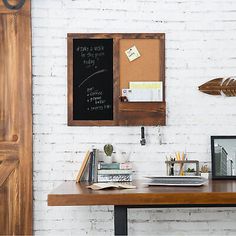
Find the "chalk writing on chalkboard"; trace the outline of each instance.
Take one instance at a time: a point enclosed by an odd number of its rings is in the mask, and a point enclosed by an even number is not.
[[[91,88],[87,88],[87,111],[94,111],[103,110],[107,110],[111,109],[111,105],[107,103],[106,99],[104,99],[103,95],[103,91],[95,90],[95,87],[89,87]]]
[[[79,85],[80,88],[88,79],[89,79],[93,77],[97,74],[105,72],[107,70],[101,69],[103,70],[100,70],[96,72],[94,72],[94,73],[90,75],[82,81]]]
[[[73,42],[73,118],[76,120],[113,120],[113,39],[74,39]]]

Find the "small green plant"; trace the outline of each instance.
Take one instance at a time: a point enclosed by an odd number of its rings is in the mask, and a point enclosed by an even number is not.
[[[113,151],[113,146],[110,144],[106,144],[104,147],[104,151],[107,156],[111,156]]]
[[[190,173],[195,172],[195,169],[193,168],[189,168],[185,171]]]
[[[201,173],[208,173],[209,170],[207,165],[203,165],[201,168]]]

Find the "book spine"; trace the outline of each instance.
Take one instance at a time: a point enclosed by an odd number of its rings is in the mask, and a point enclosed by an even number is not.
[[[98,180],[98,149],[94,149],[94,160],[95,158],[94,163],[94,182],[96,183]]]
[[[125,174],[120,175],[122,174],[118,175],[114,174],[115,175],[98,175],[98,182],[128,182],[132,181],[132,175],[128,174],[123,175]]]
[[[92,181],[93,175],[93,152],[90,153],[89,164],[89,175],[88,180],[91,184]]]
[[[98,169],[100,170],[104,169],[102,170],[118,169],[120,168],[120,164],[118,163],[106,163],[100,162],[98,165]]]
[[[94,183],[95,175],[95,157],[96,159],[95,153],[95,149],[93,149],[92,152],[92,177],[91,182]]]
[[[120,163],[120,169],[125,170],[131,170],[132,168],[132,163],[130,162],[126,162],[128,163]]]
[[[81,178],[81,182],[85,181],[89,181],[89,158],[86,164],[85,169],[85,170]],[[90,154],[89,155],[90,157]]]
[[[126,170],[130,169],[128,170],[132,169],[132,164],[131,162],[123,163],[106,163],[100,162],[98,165],[98,169],[103,170],[118,169],[116,170],[122,169]]]
[[[111,169],[109,170],[105,169],[101,169],[103,170],[98,170],[98,174],[102,175],[109,174],[132,174],[132,170],[120,169]]]

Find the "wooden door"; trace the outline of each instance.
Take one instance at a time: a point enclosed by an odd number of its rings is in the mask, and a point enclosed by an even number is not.
[[[1,200],[0,205],[0,234],[18,234],[27,235],[32,234],[32,116],[31,63],[31,29],[30,0],[21,1],[17,0],[9,0],[8,2],[13,5],[24,1],[24,5],[19,9],[8,9],[2,0],[0,0],[0,196]]]

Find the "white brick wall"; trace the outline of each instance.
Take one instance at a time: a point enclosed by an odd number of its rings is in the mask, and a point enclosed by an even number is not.
[[[102,148],[105,143],[111,142],[117,147],[131,152],[131,158],[134,162],[137,178],[145,174],[160,174],[165,173],[164,161],[165,155],[171,152],[186,150],[190,158],[202,161],[210,161],[210,135],[231,134],[236,134],[236,98],[230,98],[210,96],[199,92],[197,87],[207,81],[219,76],[230,76],[236,74],[236,1],[230,0],[108,0],[32,0],[33,55],[34,155],[34,235],[113,235],[113,214],[112,207],[47,207],[47,194],[64,180],[72,180],[80,166],[86,150],[93,144],[98,148]],[[147,127],[147,146],[141,147],[139,143],[140,137],[140,127],[67,127],[67,106],[66,94],[67,78],[66,35],[69,32],[166,32],[166,90],[167,112],[167,126],[161,128],[163,135],[163,146],[158,143],[156,127]],[[223,209],[175,209],[129,210],[129,216],[130,220],[129,231],[131,235],[236,235],[236,210],[227,208]]]

